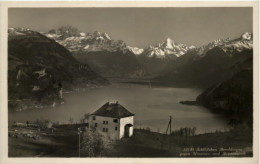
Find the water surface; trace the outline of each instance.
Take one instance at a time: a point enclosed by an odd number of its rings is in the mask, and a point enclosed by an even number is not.
[[[9,113],[9,122],[17,121],[20,122],[40,120],[44,120],[59,121],[59,123],[69,123],[69,119],[73,118],[74,122],[79,122],[80,118],[83,118],[84,114],[88,113],[92,113],[108,101],[112,102],[117,101],[127,109],[135,114],[135,128],[145,128],[149,127],[151,130],[163,133],[165,132],[168,124],[170,114],[173,118],[172,123],[172,129],[178,129],[182,127],[197,127],[197,133],[201,133],[224,129],[226,125],[226,121],[223,116],[214,114],[204,107],[184,105],[180,104],[179,101],[186,100],[195,100],[197,96],[202,90],[190,88],[181,88],[161,87],[151,88],[145,85],[131,84],[112,84],[111,86],[92,89],[89,89],[84,92],[63,94],[66,101],[65,104],[54,108],[27,110],[29,111],[15,112]]]

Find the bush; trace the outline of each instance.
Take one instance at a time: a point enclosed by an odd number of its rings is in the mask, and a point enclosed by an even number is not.
[[[109,139],[105,136],[104,136],[99,133],[94,129],[88,128],[87,127],[82,136],[81,148],[81,156],[86,157],[92,157],[101,156],[102,153],[108,145],[109,141]]]

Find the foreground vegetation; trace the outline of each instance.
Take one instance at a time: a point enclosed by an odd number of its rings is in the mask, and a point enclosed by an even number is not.
[[[201,157],[224,156],[252,156],[252,132],[250,129],[243,126],[238,126],[227,132],[218,132],[195,135],[180,135],[176,131],[171,136],[142,129],[135,129],[132,137],[128,138],[124,138],[118,141],[113,141],[97,133],[93,130],[88,129],[84,130],[81,136],[81,157]],[[84,124],[73,124],[69,125],[56,125],[51,128],[42,129],[23,127],[9,127],[9,157],[15,157],[78,157],[79,155],[78,139],[79,139],[77,131],[80,126],[83,129]]]

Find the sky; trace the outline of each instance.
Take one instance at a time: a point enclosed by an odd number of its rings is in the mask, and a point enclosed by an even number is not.
[[[69,25],[77,28],[83,32],[91,32],[98,31],[108,33],[112,39],[119,40],[123,40],[127,45],[145,48],[151,45],[156,45],[163,42],[168,38],[170,38],[175,42],[190,45],[200,46],[208,43],[220,38],[236,38],[245,32],[253,32],[253,10],[249,7],[235,7],[231,8],[224,7],[208,8],[210,7],[198,8],[183,8],[177,7],[179,8],[9,8],[8,13],[8,27],[23,27],[42,32],[47,32],[51,29],[55,29],[64,26]]]

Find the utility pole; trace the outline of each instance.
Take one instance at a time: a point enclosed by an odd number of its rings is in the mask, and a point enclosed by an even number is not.
[[[170,116],[170,118],[166,132],[166,136],[169,128],[170,128],[169,141],[169,146],[171,150],[171,132],[172,134],[171,128],[172,120],[172,116]]]
[[[171,128],[172,120],[172,116],[170,116],[170,122],[169,120],[170,128],[170,134],[169,138],[170,136],[169,140],[170,144],[169,145],[171,150],[171,132],[172,134]]]
[[[78,128],[79,141],[79,158],[80,156],[80,135],[82,132],[80,128]]]
[[[170,118],[170,136],[172,132],[171,129],[172,117],[171,115]]]
[[[170,116],[170,118],[166,132],[166,134],[167,134],[169,127],[170,129],[170,136],[171,134],[171,128],[172,116]]]

